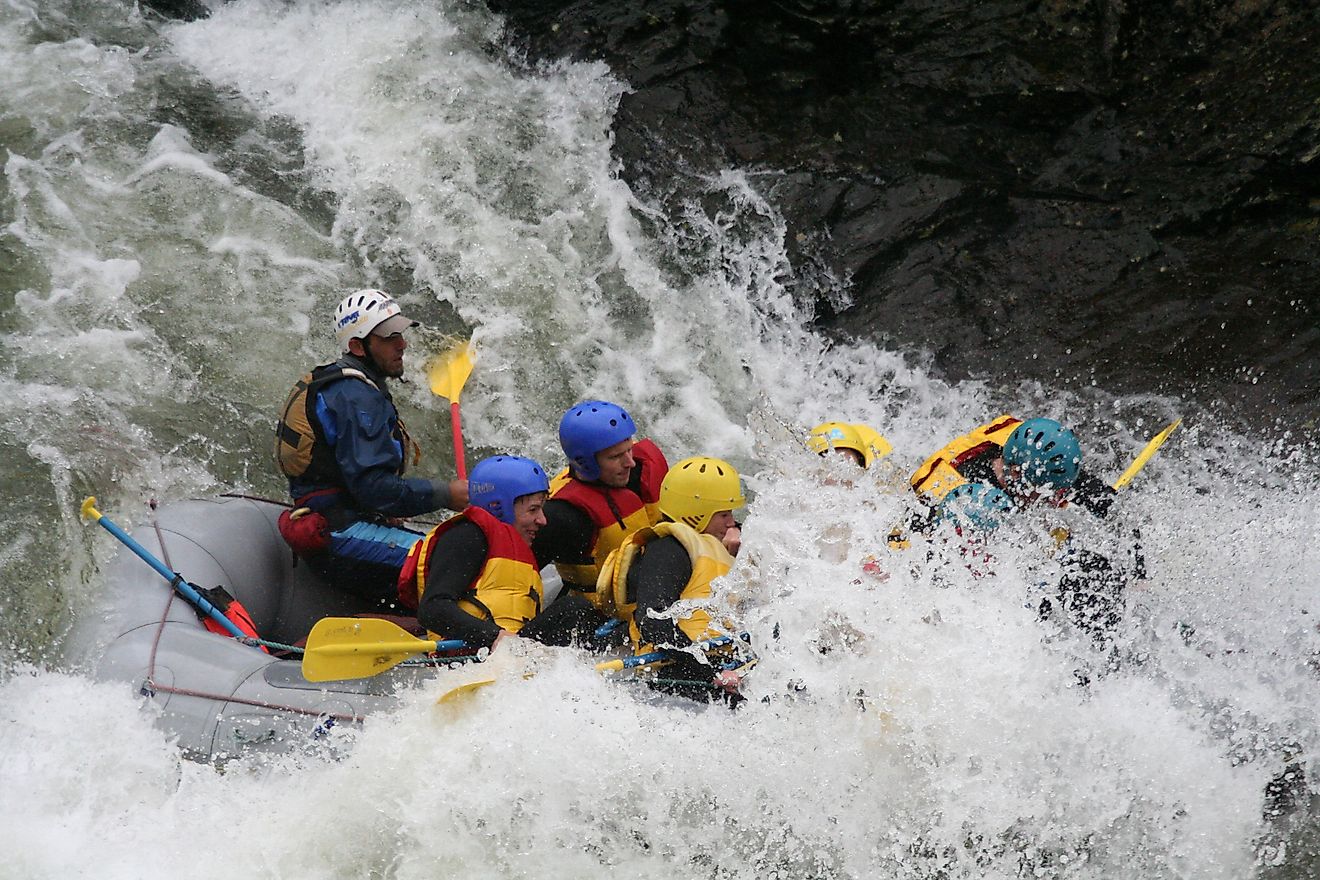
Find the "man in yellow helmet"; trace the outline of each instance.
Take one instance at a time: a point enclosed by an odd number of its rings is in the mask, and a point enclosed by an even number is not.
[[[668,471],[659,491],[660,523],[634,531],[605,561],[597,584],[597,594],[612,597],[614,615],[628,623],[630,639],[636,653],[683,648],[726,634],[715,625],[709,612],[698,607],[676,615],[672,607],[680,601],[705,600],[712,596],[712,580],[729,572],[735,559],[725,542],[737,525],[733,511],[745,504],[738,472],[725,460],[697,456],[678,463]],[[665,676],[711,685],[731,693],[737,689],[740,678],[702,662],[689,654],[677,653]]]

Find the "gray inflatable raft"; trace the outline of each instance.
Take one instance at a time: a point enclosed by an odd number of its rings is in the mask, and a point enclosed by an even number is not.
[[[125,682],[161,709],[160,722],[189,757],[206,761],[258,751],[287,751],[316,743],[333,723],[359,723],[366,714],[392,705],[398,689],[437,673],[429,667],[400,667],[370,678],[312,684],[301,675],[299,659],[282,659],[205,628],[191,605],[175,593],[163,577],[124,546],[102,574],[103,613],[84,616],[74,643],[91,646],[93,674],[100,679]],[[325,616],[350,616],[365,610],[360,599],[329,587],[294,557],[276,529],[281,504],[243,497],[223,497],[162,505],[154,522],[131,531],[133,538],[171,569],[199,588],[222,586],[247,608],[263,640],[289,645],[304,639],[315,622]]]

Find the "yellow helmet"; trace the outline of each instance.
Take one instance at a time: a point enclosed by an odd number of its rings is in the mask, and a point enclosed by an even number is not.
[[[877,460],[883,458],[892,452],[892,445],[880,434],[865,424],[852,424],[837,422],[825,422],[813,428],[807,442],[807,446],[814,451],[822,454],[831,449],[850,449],[862,456],[862,466],[867,469]]]
[[[670,519],[687,525],[700,533],[706,528],[715,513],[742,507],[745,503],[738,472],[727,462],[713,457],[693,457],[681,461],[669,469],[661,485],[658,504],[661,512]]]
[[[855,429],[872,454],[873,458],[868,458],[867,464],[868,468],[872,463],[888,456],[893,450],[892,444],[876,430],[865,424],[854,424]]]

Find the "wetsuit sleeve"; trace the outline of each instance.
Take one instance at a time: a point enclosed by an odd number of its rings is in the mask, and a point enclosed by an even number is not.
[[[470,588],[480,574],[488,555],[488,545],[484,534],[478,526],[469,522],[464,522],[447,531],[434,542],[427,573],[425,588],[419,603],[418,620],[428,630],[448,638],[464,639],[471,647],[490,647],[501,631],[497,623],[472,616],[457,605],[458,601],[470,595]]]
[[[581,594],[570,591],[562,591],[556,598],[553,603],[524,626],[518,633],[520,637],[534,640],[546,645],[567,646],[575,643],[586,646],[591,646],[595,630],[607,620]]]
[[[1115,499],[1117,493],[1112,487],[1101,480],[1093,474],[1082,470],[1072,488],[1072,500],[1084,507],[1093,514],[1099,517],[1106,516]]]
[[[403,462],[403,451],[392,433],[397,420],[397,410],[383,394],[360,381],[347,379],[333,383],[318,396],[316,412],[334,452],[335,458],[355,507],[363,512],[398,517],[407,517],[430,512],[441,506],[442,499],[437,499],[433,482],[427,479],[399,477],[398,472]]]
[[[657,646],[685,647],[693,643],[672,619],[650,617],[648,611],[665,612],[678,600],[692,576],[692,564],[689,555],[677,539],[667,537],[650,541],[640,558],[635,561],[629,573],[629,588],[634,590],[637,604],[635,618],[644,640]]]
[[[561,562],[567,564],[588,564],[592,561],[590,556],[594,527],[590,518],[583,510],[568,502],[551,498],[542,508],[547,522],[536,535],[532,547],[538,566],[542,567],[553,562]]]

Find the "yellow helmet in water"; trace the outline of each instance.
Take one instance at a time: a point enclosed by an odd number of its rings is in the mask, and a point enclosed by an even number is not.
[[[892,444],[876,430],[867,425],[855,423],[854,427],[874,457],[868,461],[867,466],[874,462],[887,457],[893,450]]]
[[[742,507],[745,503],[737,470],[724,460],[708,457],[693,457],[681,461],[669,469],[661,485],[658,503],[661,513],[672,520],[686,524],[698,532],[704,531],[715,513]]]
[[[808,447],[814,451],[822,454],[832,449],[846,449],[854,451],[862,457],[861,466],[868,469],[876,460],[883,458],[892,452],[892,445],[878,432],[866,425],[835,422],[825,422],[813,428],[807,442]]]

